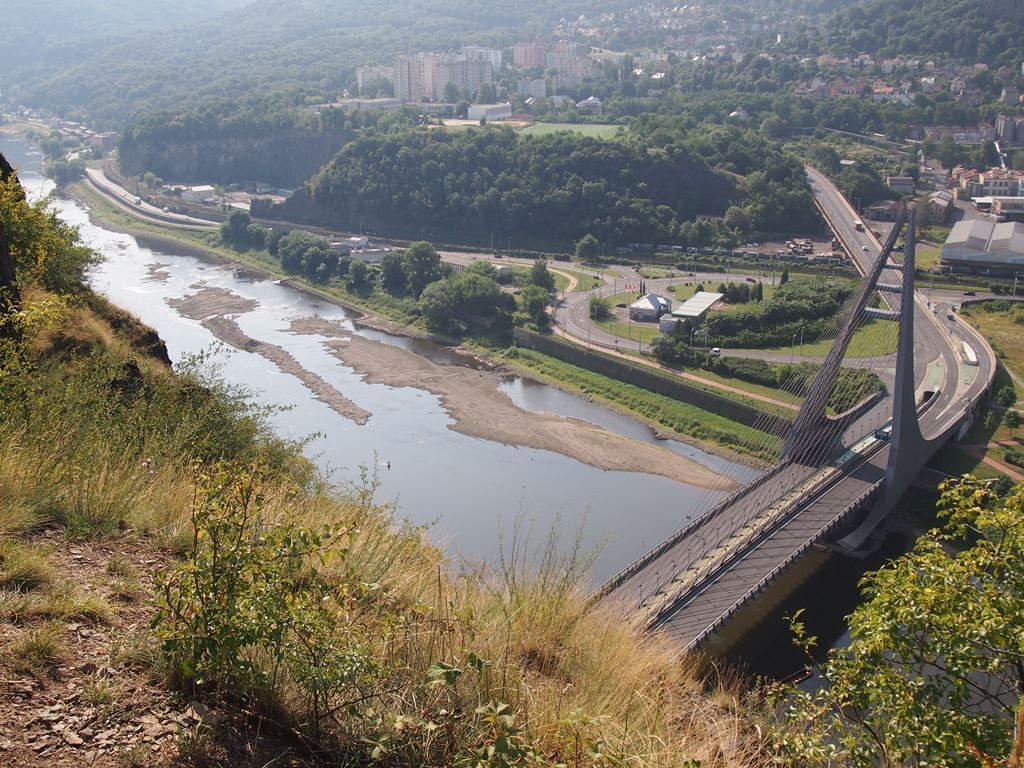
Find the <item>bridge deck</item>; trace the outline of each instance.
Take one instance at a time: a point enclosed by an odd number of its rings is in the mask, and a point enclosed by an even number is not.
[[[701,641],[706,634],[756,590],[758,586],[773,577],[810,543],[818,539],[854,503],[878,485],[884,477],[888,451],[886,447],[811,501],[801,506],[779,529],[767,533],[763,541],[720,568],[716,574],[702,582],[699,587],[670,607],[656,622],[655,627],[666,633],[681,647],[689,647]]]

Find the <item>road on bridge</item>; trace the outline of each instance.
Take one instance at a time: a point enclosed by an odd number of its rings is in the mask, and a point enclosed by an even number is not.
[[[691,524],[631,566],[606,585],[602,594],[645,627],[665,632],[683,650],[698,644],[831,527],[854,505],[873,497],[884,480],[890,445],[872,438],[869,427],[892,416],[891,394],[848,430],[844,444],[850,446],[855,434],[866,435],[836,462],[820,468],[784,463],[736,494],[713,514]],[[946,319],[945,304],[931,308],[918,291],[915,302],[915,381],[919,390],[939,388],[920,420],[924,437],[949,433],[984,395],[994,373],[995,357],[987,343],[967,325]],[[881,254],[881,244],[869,233],[856,230],[857,214],[832,183],[813,169],[807,169],[816,202],[861,271],[865,275]],[[966,341],[974,349],[980,365],[967,367],[960,359],[960,346]],[[897,271],[887,269],[880,282],[897,283]],[[893,309],[899,309],[899,294],[883,294]],[[721,530],[729,530],[732,536],[723,540]]]

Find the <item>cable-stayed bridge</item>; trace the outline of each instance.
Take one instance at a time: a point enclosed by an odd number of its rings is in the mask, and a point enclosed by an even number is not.
[[[665,632],[682,650],[698,647],[793,564],[810,547],[825,538],[845,534],[838,545],[854,551],[866,541],[934,453],[949,439],[969,426],[992,381],[996,363],[990,346],[967,325],[939,316],[914,286],[915,213],[907,214],[906,244],[901,260],[893,252],[904,222],[903,215],[884,244],[875,239],[843,196],[821,173],[807,168],[817,205],[864,277],[859,289],[817,343],[830,347],[809,387],[798,379],[808,373],[795,366],[788,388],[804,394],[795,422],[779,448],[779,461],[761,476],[691,520],[670,537],[604,584],[593,597],[616,605],[647,630]],[[841,371],[846,356],[849,364],[874,370],[886,384],[885,391],[866,398],[842,413],[835,413],[830,404],[844,401],[841,388],[855,386]]]

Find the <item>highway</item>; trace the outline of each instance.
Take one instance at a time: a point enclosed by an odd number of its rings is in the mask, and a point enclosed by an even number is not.
[[[135,216],[152,219],[161,224],[188,229],[211,231],[219,225],[208,220],[192,217],[163,210],[144,201],[136,203],[136,197],[128,190],[107,178],[101,169],[94,168],[86,168],[86,178],[94,188],[117,206]]]

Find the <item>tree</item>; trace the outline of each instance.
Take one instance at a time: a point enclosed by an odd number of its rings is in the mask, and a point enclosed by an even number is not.
[[[458,86],[454,82],[450,81],[444,85],[443,101],[451,103],[455,103],[459,101],[461,96]]]
[[[539,286],[550,292],[554,290],[555,282],[554,275],[549,272],[546,261],[542,259],[537,259],[532,266],[529,281],[531,284]]]
[[[350,262],[348,273],[348,287],[359,289],[366,286],[368,277],[368,264],[360,259],[355,259]]]
[[[995,414],[991,409],[987,409],[981,425],[985,431],[990,433],[995,431],[998,423]]]
[[[519,296],[520,303],[523,310],[534,324],[540,327],[546,327],[548,320],[546,309],[549,299],[548,291],[537,285],[530,284],[523,289]]]
[[[1020,765],[1019,758],[1003,763],[1014,748],[1014,720],[1022,715],[1019,695],[1024,687],[1024,668],[1020,640],[1024,630],[1024,487],[1002,497],[982,482],[969,478],[943,484],[938,509],[945,525],[920,537],[910,553],[866,577],[862,583],[868,599],[850,617],[851,645],[831,652],[821,670],[826,683],[813,693],[789,691],[784,725],[775,735],[783,764],[827,763],[860,766],[899,766]],[[791,623],[805,648],[813,645],[796,616]]]
[[[493,84],[487,83],[481,83],[476,99],[477,103],[486,104],[493,104],[496,100],[496,93]]]
[[[1013,432],[1021,426],[1022,420],[1020,413],[1015,410],[1011,409],[1007,411],[1005,419],[1006,426]]]
[[[779,284],[781,286],[785,284],[789,281],[789,275],[788,268],[784,268],[782,272],[780,277]]]
[[[997,404],[1005,408],[1010,408],[1016,403],[1016,395],[1014,387],[1012,384],[1006,384],[997,391],[996,396],[996,400]]]
[[[407,280],[403,265],[403,259],[399,253],[393,251],[384,254],[381,263],[381,284],[384,290],[394,295],[398,295],[404,291],[407,284]]]
[[[0,230],[4,231],[10,262],[4,270],[17,278],[20,289],[35,282],[56,293],[73,294],[82,290],[88,271],[102,259],[98,253],[82,244],[77,228],[63,221],[55,211],[48,209],[46,199],[30,205],[14,173],[0,180]]]
[[[447,332],[452,326],[454,319],[456,300],[450,281],[435,281],[427,285],[419,297],[420,310],[428,329],[435,332]]]
[[[232,209],[229,213],[226,220],[220,225],[220,232],[221,240],[226,244],[240,250],[249,248],[249,228],[252,223],[250,214],[242,210]]]
[[[611,316],[611,311],[609,301],[605,298],[594,295],[589,298],[588,303],[589,315],[591,319],[597,321],[606,319]]]
[[[406,250],[402,258],[403,269],[406,276],[409,293],[417,299],[428,284],[440,278],[440,256],[431,244],[425,241],[418,241],[412,243]]]
[[[268,252],[271,256],[277,257],[279,244],[282,238],[289,234],[289,230],[280,228],[276,228],[269,231],[265,238],[265,245]]]
[[[587,232],[576,244],[575,252],[576,257],[584,261],[591,262],[596,260],[600,250],[599,243],[595,237],[591,234]]]

